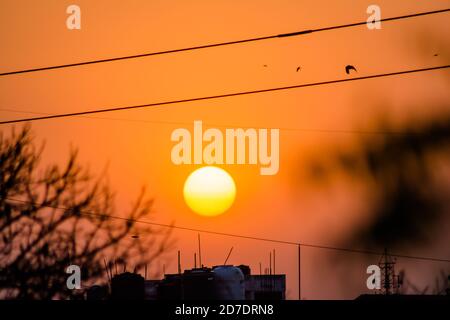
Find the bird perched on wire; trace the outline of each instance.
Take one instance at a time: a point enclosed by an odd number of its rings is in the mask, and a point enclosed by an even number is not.
[[[350,65],[347,65],[345,68],[346,73],[349,74],[350,74],[351,70],[355,70],[353,71],[357,72],[357,70],[354,66]]]

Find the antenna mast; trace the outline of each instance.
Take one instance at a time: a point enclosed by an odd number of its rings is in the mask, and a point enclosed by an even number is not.
[[[223,265],[227,265],[226,264],[232,252],[234,247],[231,247],[231,248],[227,256]]]
[[[198,241],[199,257],[199,267],[201,268],[203,267],[202,263],[201,254],[201,248],[200,233],[198,233]]]
[[[389,295],[398,293],[398,289],[400,288],[400,282],[399,276],[395,274],[395,265],[396,261],[394,257],[389,256],[385,248],[384,253],[379,262],[379,266],[381,270],[381,278],[382,286],[380,292],[385,295]]]

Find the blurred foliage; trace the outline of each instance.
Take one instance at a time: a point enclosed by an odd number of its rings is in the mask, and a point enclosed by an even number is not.
[[[367,201],[369,211],[368,218],[369,222],[355,228],[353,233],[348,240],[357,245],[373,248],[388,248],[429,242],[433,235],[433,229],[440,221],[449,206],[450,200],[449,190],[441,189],[437,180],[437,165],[446,164],[450,168],[450,117],[442,117],[441,119],[416,124],[400,132],[394,132],[384,124],[377,131],[386,133],[373,136],[368,135],[361,139],[354,151],[335,151],[326,159],[316,159],[310,165],[309,170],[310,176],[313,180],[328,183],[339,173],[344,173],[344,177],[355,179],[363,184],[370,190],[370,196]]]

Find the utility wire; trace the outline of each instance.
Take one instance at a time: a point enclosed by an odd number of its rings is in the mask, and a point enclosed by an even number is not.
[[[48,115],[44,116],[26,118],[10,120],[0,121],[0,125],[32,121],[44,120],[84,115],[110,112],[153,107],[198,101],[213,100],[238,96],[249,95],[272,92],[311,87],[362,80],[386,77],[402,75],[450,68],[450,64],[441,66],[401,71],[358,77],[333,80],[280,87],[271,88],[248,91],[244,91],[217,95],[165,101],[146,104],[129,106],[125,106],[109,108],[83,111],[70,113]]]
[[[268,126],[252,126],[248,125],[244,126],[236,124],[225,124],[211,123],[206,123],[202,124],[209,127],[226,128],[260,129],[271,128],[283,131],[300,132],[311,132],[327,134],[333,134],[337,133],[342,134],[377,135],[391,135],[395,136],[410,135],[415,135],[416,133],[412,131],[374,131],[366,130],[332,129],[305,128],[289,127],[281,127],[272,125]],[[192,125],[193,122],[172,121],[139,119],[119,118],[102,117],[80,116],[78,118],[98,120],[118,121],[125,122],[170,125]],[[37,112],[25,110],[3,109],[0,108],[0,112],[23,113],[27,114],[48,115],[52,115],[49,113]]]
[[[103,59],[80,62],[76,63],[67,64],[20,70],[0,73],[0,76],[6,76],[20,74],[50,70],[81,66],[102,63],[133,59],[159,55],[169,54],[210,48],[247,43],[272,39],[299,36],[314,33],[334,30],[359,26],[368,24],[367,20],[361,22],[331,26],[314,29],[309,29],[287,33],[237,40],[217,43],[213,43],[202,45],[161,51],[125,56]],[[375,22],[385,22],[412,18],[429,15],[443,13],[450,11],[450,8],[424,12],[386,18],[374,21]]]
[[[160,227],[176,229],[214,235],[231,237],[252,240],[268,242],[289,245],[301,246],[306,247],[352,253],[381,256],[385,253],[366,250],[361,250],[346,248],[320,245],[298,242],[279,240],[253,236],[249,236],[237,234],[219,232],[208,230],[193,228],[178,226],[171,224],[156,223],[147,221],[102,214],[85,211],[80,211],[81,216],[82,215],[94,217],[102,219],[107,218],[156,226]],[[450,263],[450,259],[430,257],[417,256],[398,254],[389,254],[390,256],[402,258],[438,262]],[[34,205],[35,206],[46,207],[59,210],[67,211],[71,211],[71,209],[58,206],[53,206],[7,197],[6,200],[28,204]]]

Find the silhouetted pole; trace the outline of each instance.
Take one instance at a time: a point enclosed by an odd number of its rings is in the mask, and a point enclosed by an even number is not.
[[[181,263],[180,259],[181,259],[180,255],[180,251],[178,249],[178,274],[181,274]]]
[[[201,254],[201,247],[200,236],[200,232],[198,235],[198,239],[199,255],[199,267],[201,268],[203,267],[202,263]]]
[[[301,300],[301,245],[298,245],[298,299]]]
[[[228,254],[224,263],[225,266],[232,252],[234,247],[231,247],[231,248]]]
[[[276,268],[275,270],[276,266],[276,262],[275,249],[273,249],[273,273],[275,276],[276,272]]]
[[[272,252],[269,252],[269,275],[273,274],[272,273]]]

